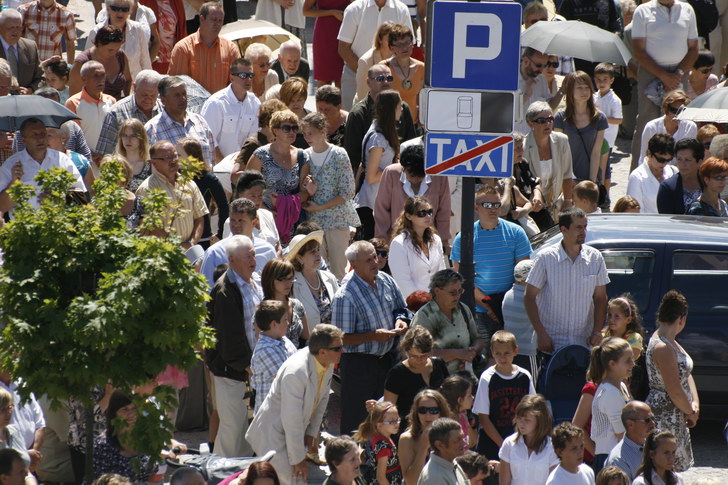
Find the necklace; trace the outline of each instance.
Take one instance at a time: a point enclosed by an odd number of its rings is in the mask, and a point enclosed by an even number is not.
[[[408,68],[407,73],[405,76],[404,70],[395,59],[394,64],[398,67],[400,72],[401,72],[403,80],[402,79],[401,84],[402,88],[407,90],[411,88],[412,87],[412,83],[409,79],[409,78],[411,71],[411,67],[409,63],[408,64]]]
[[[304,279],[309,287],[313,292],[320,292],[321,288],[321,280],[317,271],[316,276],[316,278],[318,283],[319,284],[315,287],[309,283],[308,278],[307,279],[304,275]]]

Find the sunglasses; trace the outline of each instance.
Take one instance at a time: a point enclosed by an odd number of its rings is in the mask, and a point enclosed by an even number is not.
[[[656,421],[654,416],[650,417],[644,418],[630,418],[631,420],[644,423],[646,424],[655,423]]]
[[[655,159],[658,163],[664,164],[668,163],[672,160],[671,156],[670,158],[664,158],[653,155]]]
[[[677,107],[677,108],[670,105],[667,106],[667,111],[673,114],[677,114],[680,109],[683,106]]]
[[[388,251],[380,250],[376,250],[377,257],[386,258],[388,257]]]
[[[382,82],[392,82],[394,78],[393,77],[392,75],[384,76],[386,75],[377,75],[379,76],[370,77],[370,79],[374,80],[381,83]]]
[[[130,11],[130,7],[126,6],[121,6],[111,5],[110,8],[113,12],[122,12],[126,13]]]
[[[542,63],[537,63],[531,60],[531,64],[538,69],[541,69],[546,65]]]
[[[440,408],[436,406],[432,407],[424,406],[419,406],[417,409],[417,413],[420,414],[429,414],[433,415],[440,414]]]
[[[545,64],[545,66],[548,68],[552,67],[554,68],[558,68],[560,64],[560,62],[558,61],[550,61]]]
[[[434,212],[432,208],[429,209],[416,211],[414,215],[418,217],[419,218],[423,218],[427,216],[431,216],[435,213]]]
[[[343,346],[337,346],[335,347],[330,347],[325,349],[331,351],[336,352],[342,352],[343,348]]]
[[[281,278],[276,278],[276,281],[283,283],[294,283],[297,281],[295,277],[279,277]]]
[[[476,204],[485,209],[498,209],[502,206],[501,202],[477,202]]]
[[[298,133],[299,131],[299,126],[297,125],[282,125],[278,128],[286,133],[291,133],[289,132]]]
[[[408,48],[413,46],[413,42],[411,41],[407,41],[409,42],[403,42],[392,44],[392,48],[393,47],[400,49],[403,49]]]
[[[233,73],[232,75],[244,80],[248,78],[253,79],[255,75],[255,74],[251,72],[249,73],[242,72],[244,73]]]
[[[533,123],[540,124],[552,123],[554,122],[554,118],[553,116],[550,116],[546,117],[540,117],[533,120],[532,121]]]

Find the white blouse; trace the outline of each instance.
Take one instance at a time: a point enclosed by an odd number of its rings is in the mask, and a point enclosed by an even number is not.
[[[500,459],[509,463],[512,478],[511,485],[545,485],[552,468],[556,466],[560,463],[559,459],[555,453],[553,447],[550,437],[547,437],[547,442],[543,449],[538,453],[534,452],[529,453],[528,449],[523,438],[514,433],[505,439],[499,452]]]
[[[405,299],[414,292],[419,290],[428,291],[431,277],[436,272],[445,268],[445,262],[441,239],[438,235],[434,234],[433,239],[428,247],[429,256],[425,255],[423,251],[416,251],[409,237],[402,233],[395,237],[390,244],[389,265],[392,276],[399,287]]]

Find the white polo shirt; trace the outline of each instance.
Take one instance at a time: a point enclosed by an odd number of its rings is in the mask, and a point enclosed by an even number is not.
[[[652,0],[637,7],[633,15],[632,28],[632,39],[646,39],[646,53],[659,65],[665,67],[678,65],[688,52],[688,41],[698,39],[696,19],[692,6],[686,2],[675,0],[674,5],[669,9],[661,4],[656,0]]]
[[[346,7],[337,40],[353,44],[352,49],[356,56],[360,57],[372,48],[375,35],[380,25],[386,21],[392,21],[406,26],[413,32],[410,14],[407,6],[401,0],[387,0],[384,6],[380,10],[374,0],[356,0]]]
[[[215,93],[205,101],[200,112],[201,116],[206,120],[213,134],[216,143],[224,157],[241,149],[243,142],[258,131],[258,114],[261,103],[253,92],[248,92],[242,101],[237,99],[230,84],[227,87]]]

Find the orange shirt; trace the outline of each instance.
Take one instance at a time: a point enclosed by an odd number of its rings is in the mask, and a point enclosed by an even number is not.
[[[229,83],[229,69],[232,62],[236,59],[242,57],[236,44],[221,37],[209,48],[201,40],[198,31],[177,42],[172,50],[168,74],[173,75],[183,74],[188,75],[199,82],[204,88],[212,94],[226,87]]]
[[[424,85],[425,64],[421,61],[411,58],[415,66],[403,72],[398,65],[394,65],[397,61],[382,61],[389,67],[394,79],[391,85],[391,89],[398,91],[403,101],[407,103],[409,107],[415,124],[419,123],[418,113],[419,103],[419,94]],[[410,83],[404,83],[406,74]]]

